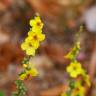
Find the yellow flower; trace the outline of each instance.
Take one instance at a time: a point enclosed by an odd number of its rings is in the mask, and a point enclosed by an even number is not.
[[[33,68],[29,70],[28,69],[26,73],[27,75],[36,76],[38,75],[38,70],[37,72],[36,68]]]
[[[27,64],[23,64],[23,67],[26,68],[29,66]]]
[[[38,31],[34,31],[36,32],[32,31],[28,33],[28,36],[33,38],[30,40],[39,41],[37,42],[42,41],[45,39],[45,36],[46,35],[42,34],[42,32]]]
[[[75,89],[73,89],[72,96],[85,96],[85,90],[84,86],[81,85],[79,81],[78,83],[77,81]]]
[[[28,55],[30,55],[34,56],[35,54],[35,49],[31,43],[32,42],[25,42],[21,44],[21,46],[22,50],[26,51],[27,56]]]
[[[30,26],[32,26],[32,30],[41,29],[43,28],[43,24],[39,16],[36,16],[34,19],[30,20]]]
[[[20,80],[23,80],[27,78],[27,76],[37,76],[38,75],[38,71],[34,68],[30,69],[29,69],[25,71],[25,72],[20,74],[19,77]]]
[[[38,71],[36,70],[35,65],[30,62],[29,63],[29,68],[32,69],[31,71],[34,76],[37,76],[38,75]]]
[[[27,34],[30,35],[26,38],[25,42],[30,42],[35,49],[37,49],[39,46],[39,42],[43,41],[45,39],[45,35],[40,32],[36,31],[38,32],[32,32],[32,31]]]
[[[83,70],[80,63],[76,61],[72,62],[67,68],[67,71],[70,75],[71,77],[75,78],[79,75],[82,74],[83,71],[81,70]]]

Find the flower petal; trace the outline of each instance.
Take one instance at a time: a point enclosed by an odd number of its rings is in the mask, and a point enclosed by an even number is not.
[[[24,42],[24,43],[21,44],[21,48],[22,50],[26,50],[28,48],[28,44]]]
[[[34,56],[35,54],[35,49],[33,48],[28,48],[26,51],[27,56],[28,55],[30,55]]]

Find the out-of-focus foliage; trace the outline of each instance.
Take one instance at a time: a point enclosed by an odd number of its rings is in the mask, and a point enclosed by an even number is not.
[[[4,91],[0,90],[0,96],[5,96]]]

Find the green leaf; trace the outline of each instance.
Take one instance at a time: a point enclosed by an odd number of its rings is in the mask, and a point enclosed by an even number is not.
[[[70,81],[69,85],[71,89],[74,89],[75,87],[75,81],[73,80],[71,81]]]

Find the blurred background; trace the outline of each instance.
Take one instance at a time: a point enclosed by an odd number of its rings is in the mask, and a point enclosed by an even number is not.
[[[84,30],[80,36],[81,44],[81,48],[80,52],[77,57],[77,58],[82,64],[82,65],[87,71],[91,78],[92,85],[89,91],[87,96],[96,96],[96,75],[95,77],[96,71],[96,19],[96,0],[0,0],[0,96],[11,96],[12,91],[15,89],[14,81],[17,77],[17,75],[22,69],[22,67],[21,62],[24,56],[24,52],[21,50],[20,45],[24,39],[27,35],[27,33],[30,28],[29,24],[29,20],[34,17],[37,12],[39,13],[44,23],[44,27],[43,31],[46,35],[46,39],[41,45],[37,52],[37,55],[33,58],[31,60],[36,66],[40,74],[38,77],[33,78],[28,82],[26,84],[28,91],[29,94],[32,94],[29,96],[60,96],[60,93],[64,90],[69,79],[68,75],[66,72],[66,66],[68,65],[69,61],[64,58],[64,54],[65,56],[70,50],[73,46],[76,39],[75,34],[79,31],[80,25],[84,25]]]

